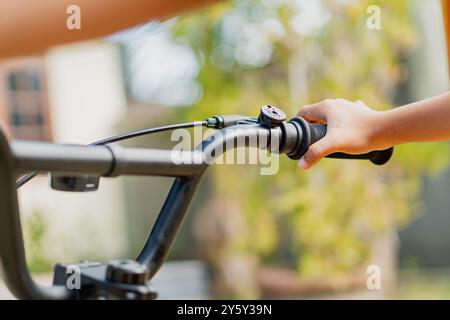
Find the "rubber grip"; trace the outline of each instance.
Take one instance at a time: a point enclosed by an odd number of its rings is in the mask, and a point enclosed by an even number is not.
[[[393,147],[383,150],[378,150],[369,152],[364,154],[360,154],[356,155],[343,153],[334,153],[325,157],[329,158],[350,159],[357,159],[370,160],[374,164],[378,165],[382,165],[388,162],[392,156],[393,152]],[[309,124],[310,128],[310,145],[323,138],[326,134],[327,130],[327,126],[323,124]]]
[[[310,145],[325,137],[327,130],[327,125],[321,124],[309,124],[310,130]]]

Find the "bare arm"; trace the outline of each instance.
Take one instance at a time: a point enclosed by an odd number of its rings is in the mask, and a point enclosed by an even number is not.
[[[0,58],[38,53],[53,45],[103,36],[144,22],[154,18],[166,18],[191,9],[215,2],[215,0],[112,0],[0,0]],[[70,16],[66,11],[68,6],[73,4],[79,5],[81,13],[81,30],[67,30],[66,25],[66,19]]]
[[[316,163],[323,157],[334,152],[344,152],[352,154],[359,154],[371,151],[384,149],[394,145],[412,142],[441,141],[450,140],[450,91],[435,97],[383,112],[374,111],[361,102],[353,102],[342,99],[326,100],[314,105],[306,106],[300,109],[298,115],[303,117],[310,121],[328,124],[327,134],[324,139],[320,140],[311,146],[299,163],[302,168],[307,169]]]
[[[417,102],[385,112],[378,130],[375,134],[380,139],[380,143],[387,145],[393,145],[411,142],[441,141],[450,140],[450,92],[425,100]]]

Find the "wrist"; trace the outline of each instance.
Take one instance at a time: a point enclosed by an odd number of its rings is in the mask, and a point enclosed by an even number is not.
[[[392,131],[390,128],[391,111],[374,111],[375,113],[371,120],[369,127],[370,127],[368,141],[369,139],[369,145],[375,150],[380,150],[388,148],[394,145],[395,143],[393,140]]]

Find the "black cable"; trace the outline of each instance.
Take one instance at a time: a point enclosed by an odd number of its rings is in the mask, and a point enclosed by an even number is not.
[[[193,122],[183,123],[170,125],[159,127],[146,129],[123,134],[104,139],[92,143],[88,145],[90,146],[99,145],[103,145],[137,137],[145,135],[164,131],[177,129],[184,128],[188,128],[198,126],[204,126],[208,123],[205,121],[195,121]]]
[[[177,129],[184,128],[189,128],[197,126],[206,126],[209,122],[205,120],[206,121],[196,121],[185,123],[176,124],[163,126],[159,127],[146,129],[127,133],[100,140],[94,142],[89,144],[88,146],[96,146],[103,145],[120,141],[137,137],[160,132]],[[39,174],[38,170],[33,172],[30,172],[21,177],[16,183],[16,190],[22,186],[31,180]]]
[[[38,170],[33,172],[30,172],[21,177],[16,183],[16,189],[18,189],[25,184],[31,180],[39,174]]]

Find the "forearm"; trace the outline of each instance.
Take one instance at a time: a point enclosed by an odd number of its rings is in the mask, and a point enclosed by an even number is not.
[[[75,1],[65,0],[0,0],[0,58],[38,53],[53,45],[103,36],[135,25],[152,19],[169,17],[178,13],[218,1],[216,0],[197,0],[193,1],[177,0],[82,0]],[[81,30],[67,30],[66,25],[66,19],[70,16],[66,12],[67,7],[73,4],[79,5],[81,13]]]
[[[412,142],[443,141],[450,140],[450,91],[441,95],[432,98],[407,105],[385,112],[381,112],[375,122],[376,131],[374,135],[376,140],[380,140],[376,143],[387,147],[394,145]]]

